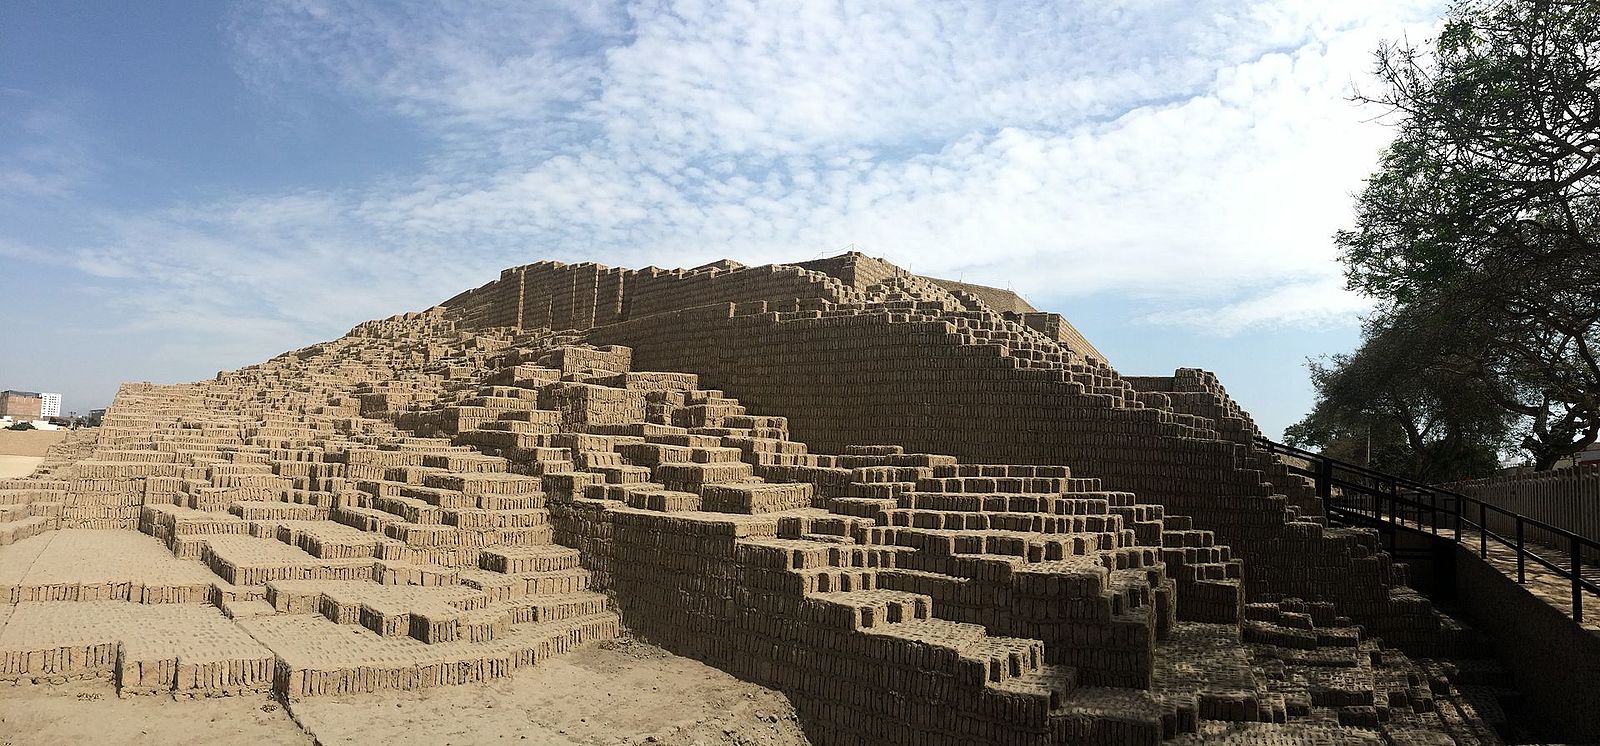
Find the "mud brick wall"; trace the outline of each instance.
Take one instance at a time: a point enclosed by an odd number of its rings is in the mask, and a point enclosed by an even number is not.
[[[548,385],[539,392],[538,409],[559,411],[562,425],[570,429],[580,429],[591,426],[618,425],[646,421],[646,396],[643,392],[582,383],[563,383]]]
[[[552,262],[544,262],[513,269],[513,277],[502,277],[516,285],[520,303],[515,325],[523,328],[586,329],[597,324],[613,323],[624,318],[625,270],[606,268],[590,263],[568,265]]]
[[[1070,735],[1104,744],[1158,743],[1162,735],[1145,725],[1051,716],[1050,696],[987,686],[985,669],[956,655],[951,646],[960,638],[960,627],[935,621],[921,631],[949,629],[950,640],[918,639],[900,631],[906,624],[875,628],[871,621],[837,613],[848,609],[818,603],[802,596],[799,576],[764,561],[765,555],[740,547],[740,538],[778,536],[778,520],[762,523],[689,520],[621,507],[615,501],[552,495],[551,507],[559,543],[578,548],[597,588],[612,592],[627,625],[659,645],[785,693],[795,706],[813,742],[843,744],[1037,744],[1067,742]]]
[[[1568,613],[1525,589],[1500,570],[1479,559],[1475,547],[1455,545],[1455,588],[1457,601],[1477,628],[1495,640],[1495,654],[1511,674],[1518,689],[1528,697],[1528,705],[1541,718],[1540,729],[1545,737],[1572,743],[1600,743],[1600,635],[1575,625]]]
[[[1017,320],[1026,326],[1042,333],[1068,349],[1086,358],[1106,364],[1108,359],[1096,348],[1071,324],[1061,314],[1036,312],[1024,312],[1016,316]]]
[[[58,519],[58,528],[113,529],[132,529],[137,526],[140,510],[145,501],[145,479],[102,479],[28,480],[0,480],[0,491],[10,492],[19,500],[52,505],[51,516]],[[0,498],[0,505],[7,501]]]
[[[924,566],[906,560],[900,568],[878,572],[877,587],[926,595],[934,600],[939,618],[980,625],[994,634],[1044,641],[1046,661],[1074,666],[1082,683],[1103,686],[1147,688],[1155,644],[1170,629],[1177,611],[1173,583],[1163,577],[1160,568],[1146,565],[1155,577],[1127,588],[1141,596],[1138,608],[1120,609],[1121,598],[1111,601],[1101,598],[1098,591],[1112,580],[1096,568],[1088,571],[1067,564],[1038,563],[1025,568],[992,562],[985,573],[968,571],[968,578],[949,574],[952,563],[936,560]]]
[[[842,284],[830,276],[792,266],[768,265],[723,271],[715,269],[684,271],[644,270],[630,277],[628,297],[628,318],[638,318],[703,305],[723,303],[745,303],[757,301],[786,301],[798,298],[840,298],[843,290]]]
[[[1123,376],[1119,378],[1139,391],[1148,404],[1185,414],[1203,418],[1210,422],[1220,437],[1244,445],[1243,451],[1236,454],[1238,467],[1260,471],[1278,492],[1286,496],[1302,515],[1323,515],[1323,506],[1312,485],[1301,477],[1289,473],[1286,466],[1255,447],[1255,439],[1262,434],[1248,413],[1229,396],[1215,374],[1199,369],[1183,368],[1166,377],[1144,376]]]
[[[507,327],[585,330],[634,318],[710,304],[821,298],[843,300],[849,293],[845,285],[830,275],[783,264],[731,269],[712,267],[695,270],[665,270],[654,268],[636,271],[604,267],[590,263],[569,265],[558,262],[542,262],[503,270],[499,279],[453,297],[443,304],[453,319],[467,328]]]
[[[1038,311],[1013,291],[1003,289],[936,278],[926,278],[932,282],[950,291],[963,293],[976,297],[997,312],[1017,314],[1033,313]]]
[[[848,252],[838,256],[793,264],[793,266],[824,273],[836,278],[848,286],[859,290],[887,281],[894,277],[910,274],[903,270],[888,263],[864,255],[858,252]]]
[[[546,365],[552,371],[560,374],[587,373],[606,371],[613,373],[628,372],[631,368],[631,352],[628,348],[614,347],[603,349],[594,349],[568,346],[558,348],[540,358],[541,364]]]
[[[456,316],[466,327],[481,328],[497,326],[516,326],[522,304],[519,268],[503,270],[501,278],[453,297],[447,302],[456,312]]]
[[[856,443],[896,442],[913,451],[951,454],[973,463],[1070,464],[1077,475],[1100,478],[1108,489],[1126,490],[1192,518],[1246,561],[1245,584],[1252,600],[1270,600],[1289,596],[1338,602],[1342,611],[1400,643],[1427,640],[1427,611],[1393,605],[1390,590],[1401,582],[1388,560],[1359,536],[1296,520],[1296,509],[1275,488],[1250,445],[1218,437],[1198,438],[1168,410],[1132,407],[1127,400],[1093,391],[1059,371],[1022,368],[997,345],[960,344],[949,323],[900,321],[887,311],[846,314],[765,313],[733,314],[760,306],[696,308],[634,320],[590,331],[592,343],[631,346],[636,367],[699,372],[705,385],[736,391],[751,411],[785,413],[795,437],[826,453]]]
[[[1289,602],[1242,617],[1240,560],[1174,505],[1239,542],[1260,595],[1324,593],[1377,630],[1419,635],[1439,620],[1420,596],[1391,587],[1399,577],[1368,532],[1331,531],[1305,520],[1271,482],[1284,474],[1252,453],[1248,421],[1210,376],[1184,373],[1134,384],[968,295],[868,260],[847,257],[835,277],[795,268],[742,268],[728,261],[674,274],[546,264],[514,268],[473,307],[374,322],[349,338],[304,348],[198,386],[133,388],[120,398],[107,439],[52,484],[143,485],[140,530],[167,543],[178,566],[222,575],[207,599],[234,614],[261,593],[273,608],[318,613],[246,616],[234,623],[279,653],[271,681],[288,697],[483,680],[618,630],[613,600],[636,631],[676,651],[788,693],[816,743],[1155,743],[1198,728],[1197,714],[1283,723],[1297,707],[1306,716],[1321,679],[1281,665],[1258,679],[1246,657],[1323,640],[1315,625],[1335,620],[1336,604]],[[1378,648],[1335,645],[1337,692],[1317,719],[1377,728],[1387,697],[1371,674]],[[390,612],[361,599],[399,601],[400,585],[475,587],[470,604],[439,605],[432,591]],[[382,639],[360,650],[348,635],[316,633],[329,623],[362,625]],[[149,668],[158,688],[171,686],[165,655]],[[76,594],[102,597],[111,586],[82,581]],[[395,410],[398,375],[417,389]],[[827,452],[813,455],[782,417]],[[471,641],[480,645],[414,650],[418,644]],[[552,331],[547,325],[595,325],[588,333]],[[630,298],[645,298],[647,315],[629,316]],[[1349,663],[1368,670],[1349,692]],[[382,419],[360,418],[365,395]],[[654,296],[636,274],[664,284]],[[154,600],[182,599],[159,585]],[[634,372],[634,364],[684,372]]]
[[[1214,374],[1200,369],[1186,368],[1176,370],[1173,376],[1120,376],[1120,379],[1142,393],[1160,393],[1159,402],[1175,411],[1206,418],[1214,423],[1214,427],[1229,439],[1245,443],[1262,434],[1247,412],[1231,398]]]

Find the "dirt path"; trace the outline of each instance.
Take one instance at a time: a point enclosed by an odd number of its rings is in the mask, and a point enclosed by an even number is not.
[[[652,645],[623,641],[588,647],[488,685],[438,688],[413,692],[309,700],[291,705],[295,717],[326,746],[363,743],[428,744],[519,743],[565,745],[623,744],[789,746],[808,744],[784,695],[740,680],[691,659],[674,656]]]
[[[201,746],[218,743],[263,744],[270,746],[308,746],[313,740],[299,728],[276,701],[268,695],[175,701],[171,696],[137,696],[119,699],[108,682],[89,681],[52,685],[12,685],[0,681],[0,746],[22,746],[36,744],[162,744],[166,746]]]

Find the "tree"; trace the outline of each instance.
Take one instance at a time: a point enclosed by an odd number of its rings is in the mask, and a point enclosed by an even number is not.
[[[1450,371],[1448,336],[1379,315],[1367,321],[1365,343],[1354,353],[1308,362],[1318,401],[1310,414],[1285,432],[1292,445],[1317,448],[1327,455],[1419,481],[1440,482],[1486,475],[1498,466],[1500,450],[1508,443],[1512,416],[1499,406],[1482,380],[1455,374]]]
[[[1427,365],[1430,372],[1476,381],[1484,395],[1519,421],[1520,444],[1543,469],[1600,438],[1600,186],[1600,3],[1565,0],[1508,0],[1456,4],[1430,52],[1407,44],[1384,44],[1377,52],[1377,70],[1384,92],[1356,99],[1386,107],[1398,118],[1398,134],[1357,200],[1356,226],[1336,235],[1350,288],[1379,298],[1387,326],[1438,331],[1447,322],[1451,345]]]

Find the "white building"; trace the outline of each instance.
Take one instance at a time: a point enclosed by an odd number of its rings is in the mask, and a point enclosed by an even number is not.
[[[41,405],[40,418],[60,417],[61,412],[61,404],[62,398],[60,394],[56,393],[41,393]]]
[[[1574,460],[1578,464],[1600,464],[1600,443],[1591,446],[1584,451],[1575,455]]]

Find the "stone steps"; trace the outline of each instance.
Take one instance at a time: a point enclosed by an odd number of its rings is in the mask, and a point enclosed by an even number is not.
[[[56,517],[40,516],[30,516],[7,521],[0,521],[0,546],[7,545],[56,529],[60,527],[60,519]]]
[[[316,615],[278,615],[240,620],[238,624],[278,655],[273,671],[272,688],[278,695],[294,700],[311,697],[427,688],[435,686],[477,683],[503,677],[586,644],[612,638],[622,633],[620,619],[611,611],[554,621],[512,625],[502,635],[487,641],[459,641],[429,644],[407,637],[384,637],[358,626],[332,624]]]
[[[152,606],[105,600],[64,603],[24,603],[11,607],[7,624],[0,634],[0,680],[54,682],[76,679],[110,678],[121,694],[171,693],[186,696],[221,696],[269,690],[274,660],[272,653],[209,606],[199,604]]]

